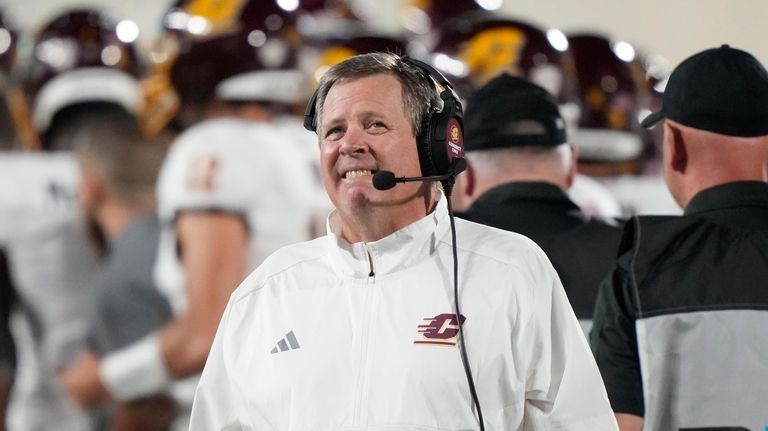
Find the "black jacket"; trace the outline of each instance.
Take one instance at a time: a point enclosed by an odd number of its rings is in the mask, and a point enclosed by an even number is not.
[[[594,302],[600,282],[609,271],[616,255],[621,233],[620,224],[615,221],[587,217],[559,186],[542,182],[515,182],[498,186],[481,195],[466,212],[456,215],[475,222],[522,234],[532,239],[542,248],[552,262],[560,277],[576,315],[581,319],[589,319],[593,313]]]

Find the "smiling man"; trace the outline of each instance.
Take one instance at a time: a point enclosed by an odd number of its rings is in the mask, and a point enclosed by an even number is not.
[[[385,193],[374,188],[371,179],[372,173],[384,169],[395,171],[406,176],[420,176],[420,167],[413,127],[403,108],[401,92],[392,90],[400,86],[398,78],[389,74],[377,74],[337,84],[326,96],[320,132],[321,144],[321,163],[325,188],[341,219],[341,236],[351,243],[375,241],[392,233],[423,217],[433,209],[437,196],[431,192],[432,185],[427,182],[415,182],[397,187]]]
[[[434,153],[424,131],[436,116],[447,111],[446,90],[440,93],[429,71],[413,62],[394,55],[378,53],[353,57],[333,67],[322,79],[309,111],[308,125],[319,134],[323,183],[336,209],[329,217],[327,236],[287,247],[273,254],[232,294],[196,393],[191,430],[255,429],[264,430],[524,430],[556,428],[560,430],[616,430],[599,373],[554,269],[541,250],[526,237],[456,219],[456,235],[460,315],[454,307],[453,247],[447,201],[437,183],[413,182],[382,191],[375,188],[371,177],[378,171],[391,171],[404,176],[435,175]],[[466,377],[459,346],[465,344],[471,378]],[[477,389],[477,402],[473,402],[469,381]],[[460,106],[450,124],[460,124]]]

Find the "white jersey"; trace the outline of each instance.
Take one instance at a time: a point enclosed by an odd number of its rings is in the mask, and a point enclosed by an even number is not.
[[[28,339],[17,340],[21,345],[21,354],[30,356],[21,358],[19,374],[9,415],[11,422],[18,424],[20,430],[71,429],[82,429],[84,417],[79,414],[56,386],[55,371],[73,358],[81,349],[94,305],[95,289],[94,276],[97,269],[97,255],[87,236],[86,223],[76,197],[79,175],[78,164],[71,153],[10,153],[0,153],[0,247],[7,249],[10,270],[20,298],[31,316],[33,338],[30,346]]]
[[[402,431],[478,430],[457,343],[458,323],[453,312],[452,252],[447,208],[444,197],[432,214],[377,242],[349,244],[339,237],[338,219],[331,215],[328,235],[310,242],[289,246],[269,257],[233,294],[221,323],[195,396],[190,430],[351,430]],[[461,311],[469,360],[487,430],[617,430],[598,370],[556,273],[542,251],[533,242],[520,235],[456,219]]]
[[[161,290],[169,299],[176,314],[186,309],[185,276],[178,254],[174,221],[179,214],[189,211],[204,211],[227,212],[241,215],[249,231],[248,270],[255,268],[265,257],[282,246],[308,239],[313,211],[317,204],[316,182],[306,164],[308,157],[298,149],[290,134],[280,127],[234,119],[216,119],[201,123],[188,129],[173,143],[161,170],[158,182],[158,202],[162,229],[156,271],[156,279]]]

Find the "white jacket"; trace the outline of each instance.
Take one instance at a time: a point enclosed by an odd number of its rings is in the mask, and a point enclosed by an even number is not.
[[[338,216],[330,215],[328,236],[284,248],[269,257],[233,294],[221,323],[194,400],[191,430],[378,430],[479,430],[456,342],[456,323],[453,317],[453,264],[448,215],[444,197],[432,214],[377,242],[350,245],[339,237]],[[616,430],[600,375],[556,273],[542,251],[526,237],[457,219],[460,301],[469,358],[487,430]]]

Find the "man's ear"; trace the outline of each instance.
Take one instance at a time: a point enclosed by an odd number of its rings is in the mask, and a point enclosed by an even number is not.
[[[472,195],[475,191],[476,180],[474,171],[470,163],[467,161],[467,168],[457,176],[451,199],[455,210],[461,212],[466,211],[469,207],[474,199]]]
[[[81,204],[86,211],[93,211],[102,201],[105,197],[106,193],[106,188],[102,177],[96,173],[83,169],[79,186],[78,195]]]
[[[669,160],[668,162],[671,169],[676,172],[685,173],[687,167],[688,155],[685,140],[682,132],[679,127],[667,121],[665,124],[665,133],[667,134],[666,143],[669,147]]]
[[[474,170],[471,164],[468,161],[465,171],[460,175],[464,176],[463,184],[463,188],[462,192],[468,196],[472,196],[475,190],[475,182],[476,180]]]

